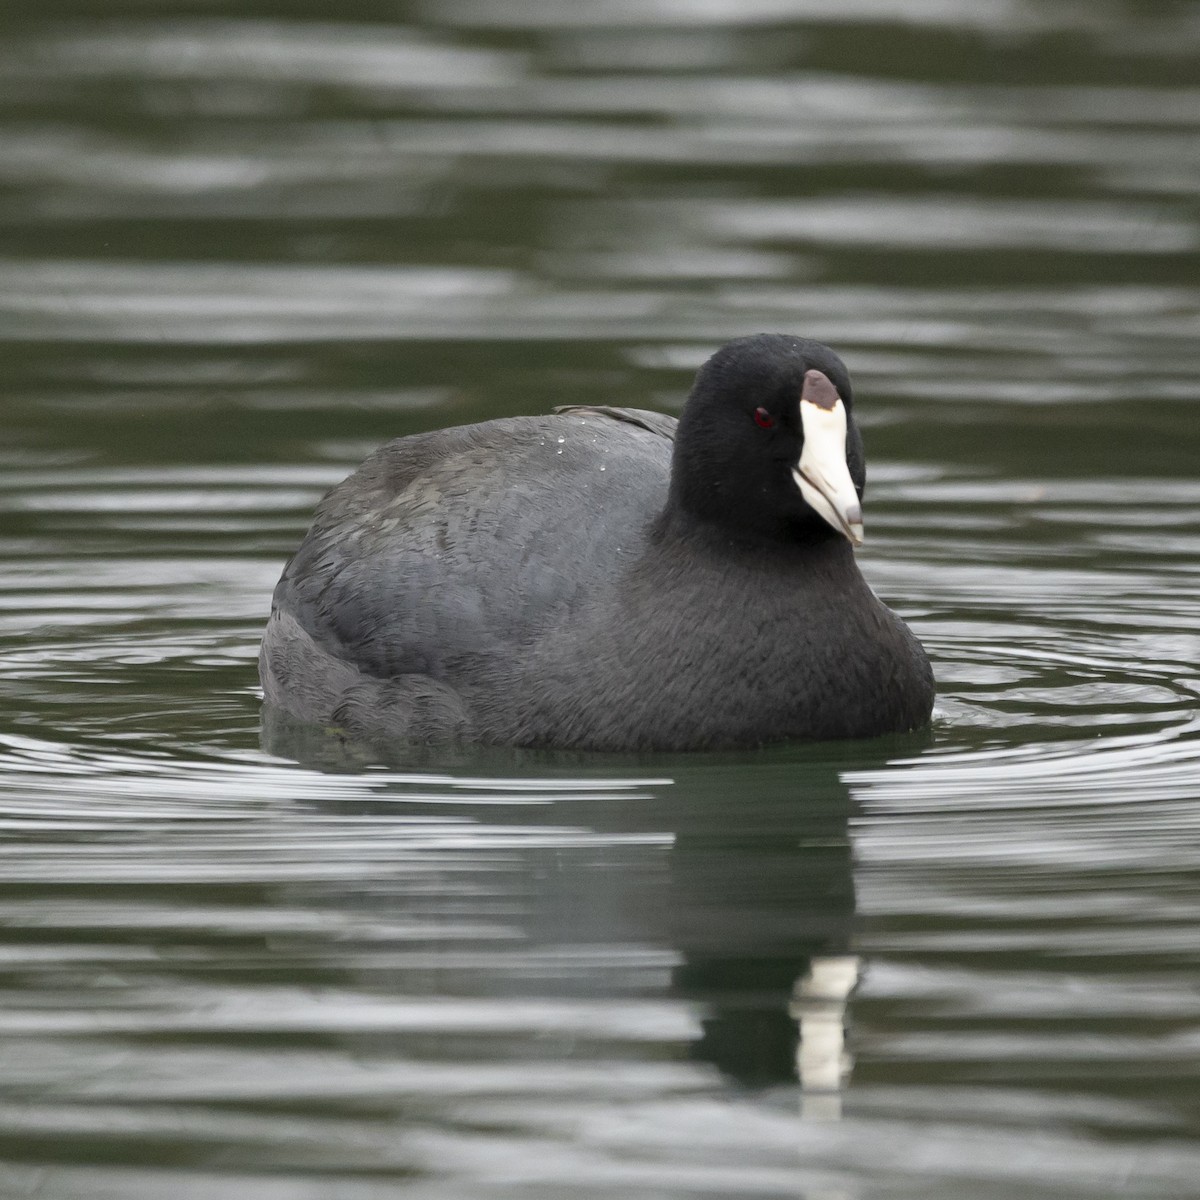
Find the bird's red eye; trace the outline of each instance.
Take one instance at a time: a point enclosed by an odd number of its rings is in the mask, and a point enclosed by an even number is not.
[[[767,429],[773,428],[775,424],[775,420],[766,408],[762,407],[758,407],[755,411],[754,416],[755,422],[760,428]]]

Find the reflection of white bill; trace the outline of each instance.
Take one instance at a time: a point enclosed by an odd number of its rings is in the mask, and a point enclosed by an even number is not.
[[[835,1121],[841,1117],[841,1090],[853,1064],[845,1048],[845,1017],[848,998],[859,980],[860,958],[851,956],[813,957],[806,974],[796,981],[789,1012],[799,1022],[800,1036],[796,1060],[802,1096],[802,1116]]]

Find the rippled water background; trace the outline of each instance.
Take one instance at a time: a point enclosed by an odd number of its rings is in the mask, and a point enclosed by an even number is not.
[[[1200,704],[1200,11],[1194,3],[1033,0],[351,0],[337,8],[290,0],[57,0],[0,11],[0,1194],[62,1198],[659,1197],[1193,1197],[1200,1186]],[[871,462],[863,569],[931,649],[941,696],[929,737],[712,758],[595,759],[491,753],[373,767],[341,749],[260,731],[253,661],[272,586],[321,492],[383,438],[444,424],[589,400],[677,408],[696,366],[721,339],[766,328],[829,340],[854,373]]]

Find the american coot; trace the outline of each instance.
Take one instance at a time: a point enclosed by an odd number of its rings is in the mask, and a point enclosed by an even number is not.
[[[915,728],[928,720],[935,692],[929,662],[912,632],[869,590],[852,554],[862,538],[863,449],[845,365],[823,344],[784,335],[757,335],[724,345],[701,369],[680,419],[634,409],[567,407],[547,416],[507,418],[402,438],[385,445],[322,500],[312,526],[276,587],[259,663],[265,699],[301,720],[339,727],[352,736],[423,742],[457,738],[521,746],[633,750],[752,746],[786,740],[862,737]]]

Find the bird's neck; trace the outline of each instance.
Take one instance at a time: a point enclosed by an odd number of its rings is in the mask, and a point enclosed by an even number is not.
[[[692,551],[734,558],[748,557],[759,562],[801,561],[811,567],[821,563],[829,567],[846,566],[857,570],[852,548],[843,536],[815,515],[810,523],[787,520],[745,522],[729,519],[728,514],[698,514],[669,501],[651,528],[651,542],[664,550],[676,545]]]

